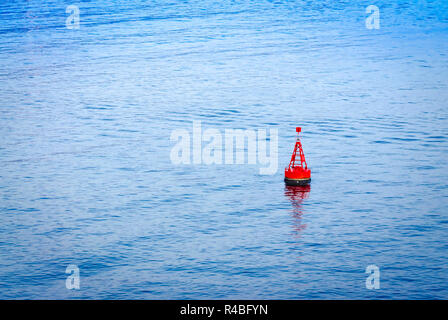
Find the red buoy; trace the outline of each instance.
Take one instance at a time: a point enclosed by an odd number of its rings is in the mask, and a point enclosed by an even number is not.
[[[300,140],[299,135],[301,131],[301,127],[296,127],[297,137],[294,150],[288,167],[285,170],[285,176],[284,180],[286,185],[293,186],[297,186],[306,185],[310,183],[311,179],[311,171],[307,167],[307,165]],[[296,164],[296,156],[298,151],[300,158],[300,165],[297,160]]]

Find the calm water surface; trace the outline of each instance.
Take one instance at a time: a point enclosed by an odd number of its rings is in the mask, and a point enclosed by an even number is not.
[[[375,1],[381,12],[381,29],[372,31],[365,27],[367,1],[307,1],[78,1],[81,25],[77,31],[65,28],[67,1],[29,1],[2,1],[0,13],[0,299],[96,298],[101,299],[343,299],[448,299],[448,6],[446,1]],[[191,131],[192,120],[201,120],[204,128],[279,129],[279,169],[275,175],[260,175],[256,165],[172,165],[170,132],[179,127]],[[310,188],[285,188],[282,174],[292,151],[296,125],[303,128],[302,141],[313,179]],[[78,264],[81,274],[81,290],[65,289],[66,265]],[[365,268],[373,263],[381,269],[381,290],[367,290]]]

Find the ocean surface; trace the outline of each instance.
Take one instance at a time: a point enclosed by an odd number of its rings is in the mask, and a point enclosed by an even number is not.
[[[1,1],[0,12],[0,299],[448,299],[448,1],[189,1],[16,1]],[[201,121],[203,129],[278,129],[278,171],[272,175],[259,175],[259,165],[175,165],[170,159],[172,130],[183,129],[192,132],[192,121]],[[286,188],[283,181],[283,168],[288,165],[295,142],[295,126],[302,126],[302,144],[313,177],[309,188]],[[80,269],[80,290],[66,289],[66,267],[72,263]],[[366,8],[373,3],[380,9],[380,29],[366,28]],[[380,269],[380,288],[370,290],[365,287],[369,264]],[[66,28],[67,5],[79,6],[79,29]]]

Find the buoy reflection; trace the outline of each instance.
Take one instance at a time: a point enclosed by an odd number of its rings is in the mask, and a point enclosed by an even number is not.
[[[303,203],[306,198],[308,198],[311,187],[309,184],[304,186],[285,186],[285,195],[291,202],[292,206],[292,210],[294,221],[294,230],[297,235],[300,236],[301,232],[306,228],[306,224],[302,224],[302,217],[304,212],[303,207]]]

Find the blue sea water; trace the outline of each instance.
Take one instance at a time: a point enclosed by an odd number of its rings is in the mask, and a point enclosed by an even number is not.
[[[448,299],[448,1],[182,1],[32,1],[2,1],[0,11],[0,299]],[[204,128],[279,129],[279,169],[275,175],[260,175],[256,165],[174,165],[170,160],[172,129],[191,130],[193,120],[201,121]],[[302,143],[313,176],[310,188],[285,188],[282,169],[288,164],[295,140],[295,126],[302,126]],[[65,270],[70,263],[80,268],[80,290],[67,290]],[[371,264],[380,268],[380,290],[367,290],[365,269]],[[66,7],[74,3],[80,9],[80,29],[66,28]],[[380,29],[366,29],[367,7],[372,4],[380,8]]]

